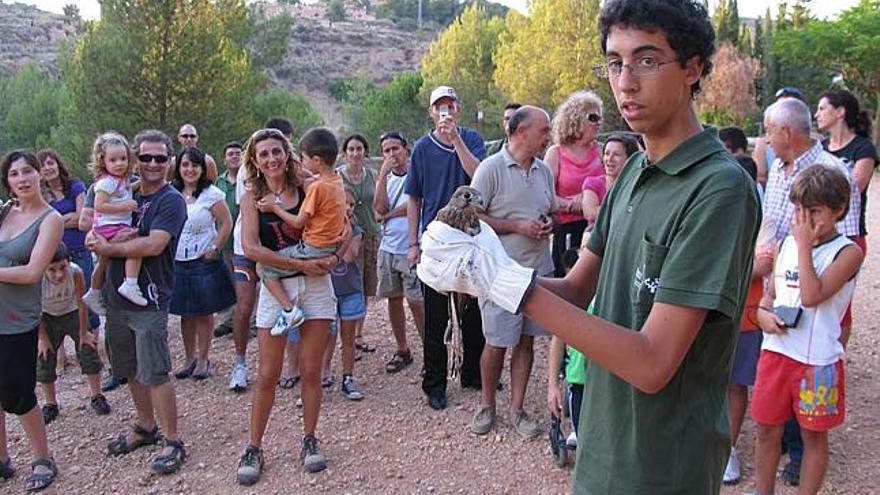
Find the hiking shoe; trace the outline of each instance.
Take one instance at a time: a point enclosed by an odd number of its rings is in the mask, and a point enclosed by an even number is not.
[[[42,413],[45,425],[47,425],[54,421],[59,415],[59,408],[57,404],[46,404],[42,406]]]
[[[341,386],[341,392],[348,400],[355,401],[363,400],[364,396],[357,383],[352,375],[344,375]]]
[[[232,326],[228,323],[222,323],[213,329],[213,336],[219,338],[231,334],[233,330]]]
[[[11,479],[15,474],[15,470],[12,463],[11,456],[8,456],[5,462],[0,462],[0,479],[5,480]]]
[[[104,395],[98,394],[91,398],[90,403],[92,408],[98,416],[106,415],[110,414],[111,408]]]
[[[723,476],[723,484],[728,485],[735,485],[739,483],[741,476],[740,469],[740,465],[735,447],[732,447]]]
[[[567,447],[573,450],[577,449],[578,442],[577,435],[575,431],[572,431],[566,438],[565,443],[566,447]]]
[[[258,447],[252,445],[248,446],[244,454],[240,459],[237,472],[237,479],[239,484],[247,486],[253,485],[259,481],[263,467],[263,451]]]
[[[101,299],[101,295],[99,290],[90,289],[83,295],[82,300],[91,311],[101,316],[106,316],[106,308]]]
[[[119,379],[113,376],[112,371],[104,381],[101,385],[101,392],[109,392],[114,390],[127,383],[127,379]]]
[[[520,410],[512,416],[512,420],[511,421],[517,432],[524,438],[529,439],[537,437],[541,432],[541,428],[537,421],[527,415],[524,411]]]
[[[789,486],[798,486],[799,482],[800,468],[801,468],[800,463],[789,461],[784,468],[781,476],[784,483]]]
[[[234,366],[231,372],[228,386],[229,390],[237,392],[243,392],[247,390],[248,385],[249,371],[247,365],[238,363],[234,365]]]
[[[469,426],[471,432],[477,435],[486,435],[492,428],[495,422],[496,416],[495,405],[483,405],[473,418]]]
[[[133,303],[139,306],[145,306],[149,303],[143,296],[139,287],[137,284],[122,283],[117,290],[119,294]]]
[[[306,471],[313,473],[326,469],[326,458],[318,446],[318,442],[316,438],[313,434],[303,436],[303,444],[301,452],[301,458]]]
[[[290,310],[282,310],[277,318],[275,323],[270,331],[272,336],[278,336],[285,335],[291,327],[298,327],[304,320],[304,313],[298,306],[294,305]]]

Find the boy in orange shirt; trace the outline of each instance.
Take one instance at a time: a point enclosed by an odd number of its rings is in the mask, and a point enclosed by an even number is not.
[[[346,215],[346,204],[343,180],[334,170],[338,153],[338,143],[333,133],[325,128],[315,128],[308,131],[299,142],[303,164],[307,170],[316,176],[316,180],[308,187],[299,214],[293,214],[264,198],[257,203],[261,211],[269,210],[278,215],[284,222],[297,229],[302,229],[302,242],[280,250],[279,254],[299,259],[318,258],[336,254],[340,246],[349,235],[350,227]],[[298,327],[304,319],[304,313],[287,294],[283,287],[281,280],[301,273],[262,265],[261,278],[265,287],[283,308],[270,333],[274,336],[284,335],[290,328]]]

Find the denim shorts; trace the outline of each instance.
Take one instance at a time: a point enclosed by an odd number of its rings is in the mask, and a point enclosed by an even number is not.
[[[357,292],[343,295],[337,295],[337,311],[339,319],[343,321],[359,320],[366,316],[366,306],[364,292]]]
[[[256,283],[259,277],[256,273],[256,269],[257,263],[244,256],[236,254],[233,254],[233,260],[234,282],[251,282]],[[255,276],[254,280],[250,279]]]

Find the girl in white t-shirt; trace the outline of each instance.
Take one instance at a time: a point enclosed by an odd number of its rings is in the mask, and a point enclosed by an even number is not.
[[[111,242],[118,242],[129,239],[136,232],[132,225],[132,213],[138,209],[138,203],[133,199],[130,179],[133,163],[133,154],[127,140],[122,136],[113,132],[101,134],[94,142],[90,167],[95,176],[94,189],[95,193],[93,231]],[[141,257],[128,257],[125,262],[125,279],[118,289],[119,294],[138,306],[147,306],[147,301],[143,296],[137,283],[141,265]],[[100,297],[108,262],[106,257],[98,256],[98,262],[92,275],[91,287],[82,299],[97,314],[107,314]]]

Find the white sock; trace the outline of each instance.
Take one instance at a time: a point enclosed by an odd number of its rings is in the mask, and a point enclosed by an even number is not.
[[[136,286],[137,284],[137,278],[135,277],[125,277],[124,283],[125,285],[129,285]]]

